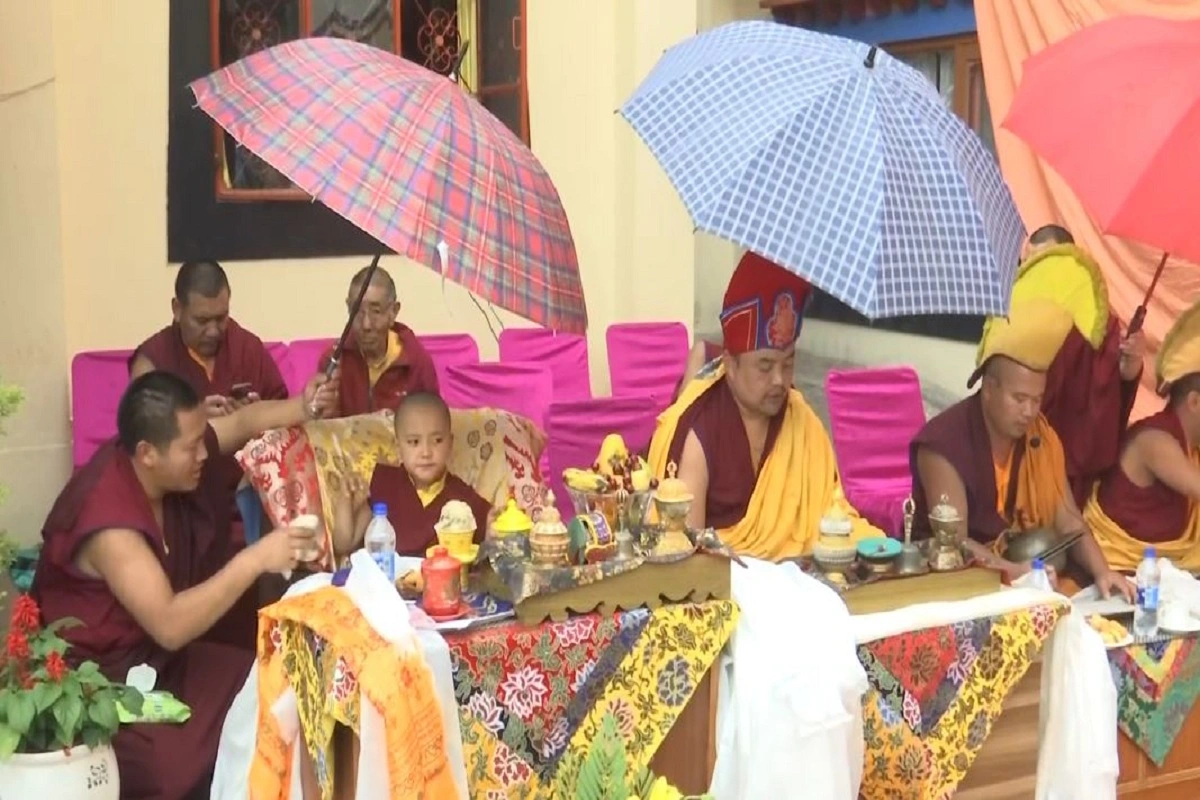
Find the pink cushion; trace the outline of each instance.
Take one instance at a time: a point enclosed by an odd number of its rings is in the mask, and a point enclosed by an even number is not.
[[[290,367],[289,352],[289,348],[288,344],[284,342],[273,341],[264,343],[265,348],[275,363],[289,390],[289,395],[293,394],[288,379],[288,370]]]
[[[472,335],[465,333],[449,334],[423,335],[417,337],[433,361],[440,385],[446,381],[445,372],[450,365],[458,365],[478,363],[480,359],[478,346]]]
[[[501,362],[533,362],[549,365],[553,378],[554,401],[562,401],[589,399],[591,394],[587,342],[585,338],[574,334],[560,333],[542,328],[506,328],[499,334],[499,356]]]
[[[567,520],[575,514],[562,482],[562,471],[569,467],[588,468],[594,463],[603,439],[610,433],[621,433],[630,452],[645,453],[655,429],[658,411],[654,397],[644,396],[629,396],[602,398],[579,401],[555,402],[550,405],[546,424],[548,473],[545,481],[555,493],[556,504]]]
[[[825,385],[830,417],[831,438],[848,501],[873,523],[894,536],[902,533],[902,503],[911,492],[909,444],[925,422],[924,405],[918,376],[910,366],[859,370],[831,370],[827,375]]]
[[[442,397],[451,408],[497,408],[526,418],[544,432],[553,388],[550,368],[543,364],[524,362],[484,363],[453,365],[447,366],[445,381],[440,387]]]
[[[321,358],[328,349],[336,343],[336,339],[324,339],[295,340],[288,344],[286,360],[288,368],[281,370],[290,395],[294,396],[302,393],[309,380],[315,375]]]
[[[73,459],[76,467],[86,463],[102,443],[114,437],[117,429],[116,422],[119,401],[129,381],[128,362],[133,350],[79,352],[72,360],[71,377],[73,443]]]
[[[634,395],[649,395],[654,397],[660,410],[669,403],[683,375],[689,353],[688,333],[685,326],[678,322],[637,322],[611,324],[606,331],[608,362],[613,396]]]

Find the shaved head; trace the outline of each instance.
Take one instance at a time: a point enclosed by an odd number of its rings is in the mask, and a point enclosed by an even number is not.
[[[1021,439],[1031,428],[1038,418],[1046,383],[1046,373],[1031,369],[1005,356],[992,356],[984,366],[982,383],[980,392],[984,415],[989,427],[996,433],[1013,440]]]
[[[1048,224],[1040,227],[1029,236],[1029,243],[1034,246],[1066,244],[1075,244],[1073,237],[1067,229],[1057,224]]]
[[[217,261],[189,261],[181,264],[174,285],[175,299],[182,305],[186,306],[192,294],[204,298],[215,299],[223,292],[230,292],[230,287],[226,273]]]
[[[448,405],[438,394],[430,392],[418,392],[405,395],[398,407],[395,414],[395,426],[397,431],[401,431],[408,416],[420,413],[436,414],[445,425],[445,429],[449,431],[451,424],[451,414]]]
[[[1177,408],[1184,406],[1192,394],[1200,392],[1200,373],[1191,373],[1170,384],[1169,391],[1169,402]]]
[[[377,267],[371,278],[371,286],[379,288],[383,290],[388,301],[396,301],[397,295],[395,284],[389,273],[382,267]],[[352,302],[355,298],[370,270],[370,266],[361,269],[353,276],[350,283],[348,300]]]

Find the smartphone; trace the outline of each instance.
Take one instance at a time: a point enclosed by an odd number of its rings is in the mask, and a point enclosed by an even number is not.
[[[231,388],[230,395],[234,400],[241,401],[246,400],[251,393],[253,388],[252,382],[234,384]]]

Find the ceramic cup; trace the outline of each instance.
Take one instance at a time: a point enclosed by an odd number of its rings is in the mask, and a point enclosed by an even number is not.
[[[296,517],[291,523],[292,527],[308,529],[313,531],[316,538],[313,547],[297,555],[298,560],[304,562],[311,562],[318,561],[321,556],[321,548],[319,542],[321,534],[321,523],[319,518],[312,514],[305,514]]]

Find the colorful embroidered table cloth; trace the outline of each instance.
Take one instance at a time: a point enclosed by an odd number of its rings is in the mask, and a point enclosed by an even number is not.
[[[471,796],[488,800],[550,798],[557,768],[567,753],[585,754],[605,715],[612,714],[625,741],[630,774],[648,763],[734,630],[738,614],[732,601],[713,601],[604,615],[592,614],[528,628],[516,622],[448,636]]]
[[[864,800],[940,800],[951,797],[986,739],[1010,691],[1023,676],[1066,609],[1066,605],[1041,605],[997,615],[912,631],[861,644],[857,651],[870,685],[862,704],[866,758],[860,797]]]
[[[1118,693],[1118,723],[1120,730],[1142,750],[1156,766],[1162,766],[1200,693],[1200,649],[1195,638],[1176,638],[1143,645],[1134,645],[1109,651],[1110,666]]]

